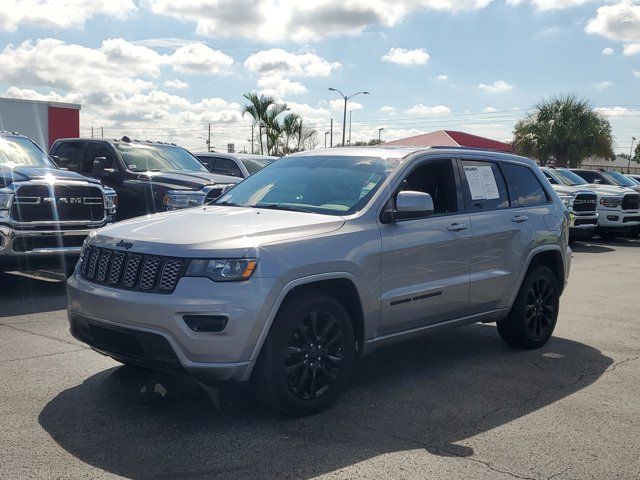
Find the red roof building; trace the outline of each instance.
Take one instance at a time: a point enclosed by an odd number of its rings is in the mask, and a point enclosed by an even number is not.
[[[513,152],[512,145],[508,143],[498,141],[458,131],[444,130],[438,131],[383,143],[387,146],[427,147],[452,146],[456,146],[487,149],[511,153]]]

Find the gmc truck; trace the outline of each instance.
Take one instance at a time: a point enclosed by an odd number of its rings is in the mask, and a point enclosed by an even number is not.
[[[99,181],[60,169],[31,139],[16,133],[0,132],[0,270],[15,269],[33,269],[60,263],[69,269],[73,266],[87,235],[94,229],[105,226],[115,220],[117,199],[115,191],[101,185]]]

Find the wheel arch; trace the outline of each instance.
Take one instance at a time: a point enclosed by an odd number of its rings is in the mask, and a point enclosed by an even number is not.
[[[279,294],[253,350],[251,357],[252,362],[257,360],[278,312],[287,299],[305,290],[318,290],[326,293],[337,299],[343,306],[347,312],[352,323],[357,344],[357,349],[360,353],[365,336],[364,312],[359,292],[356,286],[357,282],[355,277],[351,273],[345,272],[336,272],[309,276],[294,280],[286,284]]]
[[[524,268],[521,274],[517,285],[517,289],[513,292],[510,304],[512,305],[521,287],[525,277],[531,269],[538,265],[544,265],[551,269],[556,277],[561,294],[565,286],[565,262],[560,245],[553,245],[546,245],[538,247],[531,251],[527,259],[526,268]]]

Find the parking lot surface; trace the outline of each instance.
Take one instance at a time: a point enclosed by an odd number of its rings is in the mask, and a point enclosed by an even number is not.
[[[315,417],[284,419],[257,405],[241,386],[219,391],[204,388],[185,378],[124,367],[76,342],[68,333],[64,284],[0,275],[0,478],[129,478],[133,479],[280,478],[514,478],[531,479],[640,478],[640,241],[622,241],[610,244],[576,244],[570,283],[562,299],[560,316],[554,337],[541,351],[518,351],[501,342],[494,325],[481,325],[435,334],[420,340],[380,350],[360,362],[346,392],[335,407]]]

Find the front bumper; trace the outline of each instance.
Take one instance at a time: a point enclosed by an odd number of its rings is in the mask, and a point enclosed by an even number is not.
[[[0,225],[0,259],[35,257],[41,257],[61,255],[79,255],[83,241],[93,229],[55,230],[15,230],[8,226]]]
[[[68,282],[68,313],[71,333],[76,338],[86,343],[99,352],[125,362],[134,363],[161,369],[182,370],[206,384],[248,380],[255,362],[254,351],[282,285],[278,279],[254,278],[246,282],[217,283],[205,278],[181,278],[173,294],[165,295],[110,288],[88,282],[73,275]],[[227,327],[220,333],[195,332],[188,327],[184,320],[184,315],[215,315],[228,317]]]
[[[618,230],[632,230],[640,225],[640,211],[635,210],[607,209],[599,209],[599,220],[598,224],[599,228],[610,231]]]
[[[581,214],[577,214],[573,212],[571,213],[570,230],[570,234],[573,236],[581,235],[585,235],[594,230],[598,225],[599,217],[598,213]]]

